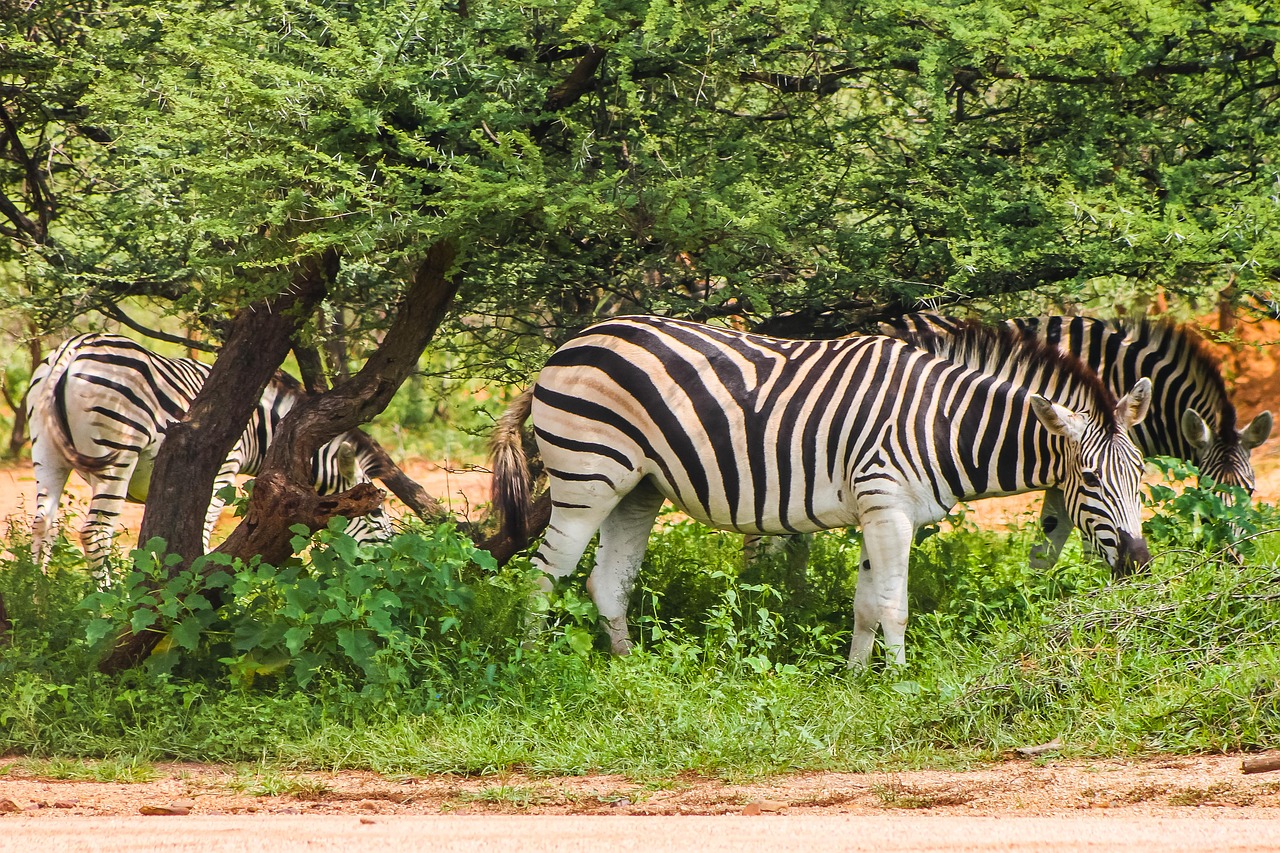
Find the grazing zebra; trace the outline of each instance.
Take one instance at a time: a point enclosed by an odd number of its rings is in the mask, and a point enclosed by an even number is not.
[[[1218,362],[1192,330],[1166,321],[1104,321],[1088,317],[1046,317],[1006,320],[1007,327],[1076,356],[1095,370],[1112,392],[1119,393],[1142,376],[1152,377],[1154,388],[1150,414],[1134,431],[1135,443],[1145,456],[1171,456],[1195,462],[1202,476],[1219,485],[1240,487],[1251,493],[1255,483],[1250,451],[1264,442],[1272,430],[1272,416],[1268,410],[1259,414],[1243,429],[1237,429],[1237,412],[1228,397]],[[1032,567],[1047,568],[1055,563],[1073,527],[1058,489],[1047,490],[1040,520],[1045,539],[1032,550]],[[885,332],[910,340],[921,335],[955,335],[967,322],[934,314],[912,314],[884,327]]]
[[[168,425],[183,415],[210,372],[209,366],[190,359],[165,358],[124,337],[104,334],[85,334],[65,342],[35,370],[29,395],[33,463],[37,484],[37,506],[32,525],[32,554],[42,569],[46,564],[60,498],[70,472],[75,470],[90,483],[93,494],[80,534],[88,563],[100,583],[107,583],[104,562],[124,502],[146,502],[153,464]],[[304,397],[298,384],[282,373],[269,383],[246,428],[217,474],[204,529],[205,547],[224,504],[217,491],[234,483],[236,474],[256,474],[280,419]],[[313,462],[316,492],[330,495],[368,480],[363,471],[369,466],[352,441],[340,436],[319,449]],[[352,520],[347,531],[362,541],[388,538],[392,529],[384,509]]]
[[[941,519],[958,500],[1054,487],[1062,488],[1071,516],[1112,565],[1122,571],[1150,560],[1140,529],[1138,491],[1143,461],[1126,430],[1144,417],[1152,388],[1144,378],[1120,401],[1077,359],[1015,335],[976,328],[966,334],[991,363],[1016,363],[1018,382],[1004,382],[891,337],[865,337],[823,341],[784,340],[658,317],[623,317],[589,328],[554,352],[534,385],[504,413],[493,436],[494,499],[510,536],[522,537],[530,497],[520,425],[530,416],[549,483],[553,509],[545,540],[532,559],[552,578],[570,575],[596,530],[600,535],[596,564],[587,584],[617,654],[629,651],[626,604],[656,516],[665,498],[701,523],[745,533],[784,534],[858,525],[863,529],[865,555],[857,586],[850,667],[867,663],[878,625],[896,662],[905,662],[906,582],[909,548],[916,528]]]

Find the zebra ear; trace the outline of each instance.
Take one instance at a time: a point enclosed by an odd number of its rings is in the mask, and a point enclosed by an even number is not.
[[[1152,385],[1150,380],[1144,377],[1137,382],[1129,393],[1122,398],[1117,404],[1115,412],[1117,420],[1122,429],[1126,430],[1140,423],[1146,416],[1149,409],[1152,393]]]
[[[1269,411],[1263,411],[1255,417],[1251,423],[1240,434],[1240,445],[1250,450],[1260,445],[1267,440],[1271,432],[1273,423],[1272,416]]]
[[[339,447],[337,455],[338,470],[345,483],[353,484],[357,481],[356,460],[356,450],[354,442],[345,439]]]
[[[1032,407],[1038,419],[1051,433],[1064,437],[1073,442],[1078,442],[1083,434],[1087,423],[1085,416],[1072,411],[1039,395],[1032,395],[1030,399]]]
[[[1181,430],[1184,437],[1198,451],[1208,447],[1212,441],[1211,430],[1202,417],[1194,409],[1189,409],[1183,412],[1180,422]]]

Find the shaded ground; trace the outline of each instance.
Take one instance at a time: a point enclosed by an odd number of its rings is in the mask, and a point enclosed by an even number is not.
[[[71,816],[121,816],[168,810],[197,815],[263,814],[350,815],[524,814],[587,815],[731,815],[772,814],[877,815],[906,813],[963,816],[1074,816],[1099,811],[1130,816],[1169,817],[1207,814],[1217,817],[1280,818],[1280,773],[1243,775],[1240,756],[1169,756],[1138,760],[1007,760],[960,771],[919,770],[890,773],[809,773],[772,777],[740,784],[688,774],[675,779],[647,782],[613,774],[546,778],[509,773],[486,776],[385,776],[361,771],[292,773],[254,766],[158,765],[151,781],[129,783],[57,780],[47,775],[89,775],[94,765],[63,761],[53,765],[29,759],[0,759],[0,813],[0,819],[56,819]]]

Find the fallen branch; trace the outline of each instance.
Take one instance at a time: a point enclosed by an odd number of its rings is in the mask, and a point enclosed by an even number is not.
[[[1276,771],[1280,769],[1280,756],[1266,756],[1252,759],[1247,758],[1242,761],[1242,772],[1245,774],[1252,774]]]
[[[1060,738],[1055,737],[1052,741],[1037,745],[1016,747],[1014,751],[1025,757],[1034,757],[1042,755],[1046,753],[1059,751],[1064,747]]]

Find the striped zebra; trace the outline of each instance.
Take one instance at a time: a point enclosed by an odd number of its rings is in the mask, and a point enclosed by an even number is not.
[[[37,483],[37,504],[32,526],[32,555],[42,568],[46,565],[61,495],[72,469],[91,485],[92,497],[80,534],[88,563],[99,582],[106,584],[105,558],[125,501],[146,502],[153,464],[168,425],[182,416],[208,377],[210,367],[192,359],[163,357],[122,336],[88,333],[65,342],[35,370],[29,395],[33,466]],[[236,474],[256,475],[278,423],[304,396],[298,383],[280,372],[268,385],[249,422],[216,476],[204,531],[205,548],[224,504],[217,491],[235,482]],[[368,480],[364,473],[371,465],[352,440],[340,436],[319,449],[313,461],[317,493],[334,494]],[[392,529],[384,509],[350,522],[346,531],[361,541],[389,538]]]
[[[597,529],[601,540],[587,585],[617,654],[629,651],[626,604],[656,516],[664,499],[708,526],[753,534],[788,534],[857,525],[864,531],[864,556],[857,585],[850,667],[866,665],[879,626],[892,659],[904,663],[908,551],[917,527],[940,520],[958,500],[1055,487],[1063,490],[1071,516],[1112,565],[1123,572],[1150,559],[1140,531],[1138,491],[1143,461],[1126,430],[1144,417],[1152,388],[1144,378],[1120,401],[1078,360],[1012,334],[974,328],[968,334],[992,364],[1016,362],[1018,382],[1005,382],[897,339],[871,336],[820,342],[776,339],[682,321],[643,316],[614,319],[591,327],[553,353],[534,385],[503,414],[492,438],[494,499],[510,536],[521,538],[530,501],[521,426],[530,415],[549,483],[553,510],[544,541],[532,559],[550,578],[570,575]]]
[[[1088,364],[1115,394],[1145,375],[1153,380],[1154,389],[1150,415],[1134,430],[1134,441],[1144,456],[1171,456],[1195,463],[1202,476],[1219,485],[1238,487],[1252,493],[1256,481],[1249,453],[1267,439],[1273,426],[1270,411],[1259,413],[1244,429],[1237,429],[1237,413],[1227,394],[1218,361],[1192,329],[1165,321],[1105,321],[1087,317],[1043,317],[1006,320],[1006,327],[1070,353]],[[1047,568],[1055,563],[1073,527],[1059,490],[1047,490],[1040,520],[1045,539],[1032,549],[1032,567]],[[884,327],[885,332],[910,340],[923,335],[955,336],[967,322],[928,313],[908,315]]]

